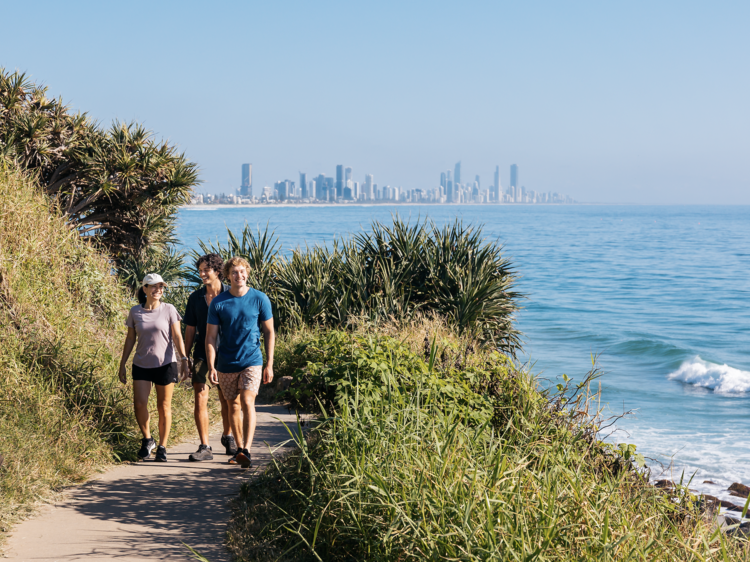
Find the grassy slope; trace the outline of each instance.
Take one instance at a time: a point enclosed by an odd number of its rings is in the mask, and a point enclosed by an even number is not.
[[[746,542],[715,535],[711,524],[688,499],[649,486],[616,455],[599,445],[577,412],[586,407],[584,401],[568,412],[539,393],[533,380],[497,354],[466,352],[468,342],[459,340],[439,326],[420,326],[384,336],[371,329],[352,335],[310,331],[280,339],[277,375],[296,373],[297,397],[304,403],[333,397],[336,411],[300,451],[244,487],[235,502],[227,543],[238,560],[334,561],[363,560],[750,560]],[[448,353],[437,353],[432,370],[423,341],[441,330]],[[495,404],[487,413],[487,402],[459,389],[468,387]]]
[[[84,480],[94,472],[119,459],[133,458],[139,436],[132,411],[131,387],[120,385],[116,375],[125,332],[123,324],[127,308],[132,305],[123,288],[117,283],[106,260],[69,231],[59,217],[49,212],[46,200],[35,188],[33,181],[0,165],[0,452],[5,458],[0,470],[0,531],[7,532],[13,522],[29,514],[38,502],[47,500],[64,487]],[[193,432],[191,389],[175,391],[172,441]],[[152,426],[155,431],[156,409],[152,402]]]

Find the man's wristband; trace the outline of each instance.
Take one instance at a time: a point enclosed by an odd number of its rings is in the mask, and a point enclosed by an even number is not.
[[[181,359],[181,361],[189,361],[189,358],[187,356],[183,356]]]

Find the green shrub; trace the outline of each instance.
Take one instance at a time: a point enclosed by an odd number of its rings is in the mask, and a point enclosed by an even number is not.
[[[246,225],[239,237],[230,231],[227,244],[199,241],[200,252],[193,251],[193,259],[204,253],[216,253],[227,259],[234,255],[244,256],[252,264],[248,284],[268,294],[274,306],[274,315],[280,327],[289,331],[302,326],[346,328],[364,319],[377,325],[388,322],[409,323],[419,314],[437,314],[446,319],[459,334],[466,334],[480,342],[512,355],[521,347],[520,334],[512,324],[522,296],[514,290],[516,278],[509,261],[502,256],[502,247],[483,240],[481,227],[466,226],[460,221],[441,227],[427,221],[410,224],[395,216],[392,226],[374,222],[370,231],[334,241],[330,248],[318,246],[294,249],[289,257],[283,257],[278,240],[268,228],[254,232]],[[190,273],[189,280],[198,284],[197,274]]]
[[[300,450],[277,462],[255,480],[244,484],[234,503],[227,544],[237,560],[333,561],[476,560],[750,560],[745,542],[725,539],[701,519],[688,494],[672,494],[650,487],[635,468],[597,440],[581,394],[582,385],[563,385],[563,392],[554,396],[540,394],[532,378],[496,355],[480,351],[466,361],[468,373],[436,359],[441,355],[436,341],[426,358],[395,339],[308,332],[293,344],[293,351],[283,352],[278,374],[296,373],[291,395],[302,404],[322,399],[321,422],[302,440],[289,428]],[[458,382],[455,392],[443,393],[444,387]]]

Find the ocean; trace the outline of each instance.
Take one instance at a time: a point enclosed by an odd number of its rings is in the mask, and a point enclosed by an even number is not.
[[[429,218],[439,225],[459,218],[467,224],[482,225],[487,240],[501,244],[519,274],[518,288],[525,296],[517,323],[525,338],[525,360],[545,384],[556,383],[564,373],[580,381],[589,369],[594,355],[605,374],[601,377],[601,404],[608,416],[631,412],[606,432],[608,441],[635,444],[646,457],[654,478],[692,478],[692,488],[729,498],[720,491],[732,482],[750,483],[750,213],[748,206],[534,206],[530,205],[376,206],[337,206],[184,208],[179,215],[178,234],[184,248],[196,248],[198,239],[226,241],[226,227],[238,233],[246,222],[253,227],[271,225],[287,252],[298,246],[330,243],[333,238],[366,229],[373,220],[389,223],[394,214],[413,220]]]

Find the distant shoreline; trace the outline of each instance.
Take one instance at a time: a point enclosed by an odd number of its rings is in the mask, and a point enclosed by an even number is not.
[[[441,203],[408,203],[385,202],[381,203],[348,203],[344,204],[328,203],[296,204],[271,203],[257,204],[192,204],[180,206],[180,209],[195,210],[209,210],[229,208],[249,208],[253,209],[268,208],[296,208],[307,207],[311,208],[326,207],[333,207],[344,208],[353,207],[414,206],[459,207],[509,207],[520,206],[529,207],[533,206],[537,207],[541,206],[548,207],[566,207],[582,205],[631,205],[633,204],[601,203],[572,203],[568,204],[554,203],[460,203],[453,204]]]

